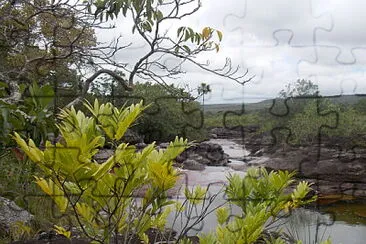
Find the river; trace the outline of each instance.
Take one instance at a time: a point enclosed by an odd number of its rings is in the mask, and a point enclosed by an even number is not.
[[[280,221],[278,227],[300,240],[305,244],[317,243],[321,240],[325,240],[330,238],[333,244],[362,244],[366,243],[366,203],[349,202],[338,203],[332,205],[322,206],[317,209],[308,209],[302,208],[293,212],[291,216]],[[192,235],[214,231],[217,225],[216,217],[213,210],[221,205],[225,202],[225,198],[224,194],[220,192],[227,181],[226,178],[229,174],[235,174],[245,175],[245,162],[242,160],[249,155],[243,146],[229,140],[223,139],[210,139],[211,142],[220,144],[231,159],[230,167],[221,167],[207,166],[205,170],[200,171],[185,170],[181,172],[185,175],[184,183],[189,189],[197,185],[205,186],[209,186],[209,196],[218,195],[207,210],[206,207],[208,201],[204,201],[204,204],[195,209],[187,209],[180,214],[178,219],[174,212],[170,215],[168,220],[171,228],[180,231],[186,223],[187,218],[193,219],[188,223],[192,224],[196,220],[195,216],[199,216],[204,211],[210,212],[200,224],[196,225],[194,229],[190,230],[188,234]],[[231,207],[232,214],[239,214],[240,210],[235,206]],[[182,202],[185,200],[182,194],[179,198]],[[255,161],[260,162],[264,158],[259,158]],[[256,163],[254,160],[250,163]]]

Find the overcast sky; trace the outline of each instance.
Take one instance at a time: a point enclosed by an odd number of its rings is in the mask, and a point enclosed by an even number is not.
[[[220,52],[207,55],[201,58],[210,60],[212,64],[223,64],[226,57],[230,57],[234,65],[240,65],[244,70],[248,68],[250,75],[256,75],[255,79],[243,87],[232,81],[226,80],[190,66],[186,66],[187,72],[177,83],[189,83],[192,88],[196,87],[202,82],[210,84],[213,91],[206,101],[211,103],[255,102],[265,99],[276,97],[278,93],[287,83],[295,81],[299,78],[310,79],[319,86],[321,95],[332,95],[362,93],[366,93],[365,65],[366,61],[366,0],[258,0],[203,0],[202,8],[194,15],[185,20],[173,23],[165,28],[175,29],[179,26],[189,26],[198,31],[207,26],[219,29],[223,32],[224,36]],[[129,24],[125,21],[118,21],[117,28],[108,34],[102,33],[97,36],[103,41],[114,35],[123,34],[126,42],[130,41],[134,43],[133,48],[129,52],[121,53],[116,59],[132,62],[144,53],[144,43],[135,36],[131,36]]]

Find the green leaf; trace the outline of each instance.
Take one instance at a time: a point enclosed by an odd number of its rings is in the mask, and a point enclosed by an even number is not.
[[[222,40],[223,36],[222,32],[217,30],[217,32],[216,30],[220,43]]]
[[[191,52],[190,48],[186,45],[183,45],[183,48],[187,51],[185,52],[190,53]]]

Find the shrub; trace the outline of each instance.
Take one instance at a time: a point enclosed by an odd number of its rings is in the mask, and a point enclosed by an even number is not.
[[[94,117],[87,117],[80,111],[76,112],[74,108],[63,110],[60,116],[61,122],[57,125],[62,136],[62,141],[54,145],[47,141],[46,147],[43,151],[38,148],[31,139],[26,143],[15,131],[14,138],[18,144],[31,160],[41,168],[45,177],[35,177],[37,185],[48,195],[52,198],[61,213],[70,217],[75,222],[86,236],[95,242],[102,243],[108,243],[111,238],[117,238],[119,233],[127,240],[134,234],[146,242],[148,238],[144,232],[153,227],[160,229],[164,228],[169,209],[165,207],[174,203],[167,198],[167,191],[175,185],[178,175],[172,164],[173,159],[178,155],[188,146],[187,141],[176,138],[165,151],[155,149],[154,142],[140,152],[136,152],[136,147],[123,143],[117,144],[127,129],[136,119],[145,108],[141,103],[124,108],[118,109],[109,103],[100,105],[96,99],[93,106],[89,104],[86,105]],[[96,163],[92,158],[104,144],[106,135],[114,145],[114,154],[102,164]],[[133,196],[135,191],[145,186],[149,186],[143,197],[142,201],[139,205]]]
[[[349,137],[357,139],[356,136],[366,132],[365,115],[359,113],[354,109],[350,107],[344,108],[342,106],[334,104],[329,101],[324,99],[319,103],[315,101],[310,102],[305,108],[303,113],[296,114],[288,123],[288,125],[292,133],[291,139],[292,139],[294,143],[301,143],[305,144],[318,142],[318,135],[332,137],[332,136],[343,137]]]
[[[291,193],[286,193],[290,185],[294,182],[293,178],[294,174],[286,171],[273,172],[267,173],[265,168],[250,168],[243,179],[238,175],[233,175],[228,177],[229,183],[225,191],[228,198],[228,202],[238,206],[241,210],[241,215],[231,215],[227,207],[223,207],[217,210],[216,214],[219,225],[216,230],[215,234],[202,235],[199,243],[254,243],[260,239],[264,240],[271,236],[269,230],[279,218],[284,217],[292,209],[314,201],[315,197],[305,200],[306,196],[312,190],[307,182],[299,182]],[[269,243],[284,243],[280,235],[275,241]]]

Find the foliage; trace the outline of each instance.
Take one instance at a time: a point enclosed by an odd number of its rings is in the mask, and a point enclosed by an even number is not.
[[[240,112],[239,111],[236,115],[234,111],[229,113],[222,113],[210,114],[206,113],[205,118],[205,126],[208,127],[220,127],[233,128],[239,126],[243,126],[256,125],[260,124],[261,118],[259,114],[255,113],[240,114]]]
[[[308,97],[317,96],[319,90],[318,85],[314,84],[311,80],[299,79],[296,82],[287,84],[286,87],[279,92],[279,96],[282,98],[301,97]]]
[[[132,29],[133,34],[136,31],[147,34],[159,31],[159,24],[169,18],[173,19],[178,17],[179,7],[182,5],[186,5],[194,3],[196,1],[186,2],[168,3],[161,0],[142,1],[136,0],[129,1],[111,0],[106,1],[97,1],[93,3],[96,8],[94,14],[98,16],[102,19],[116,18],[121,12],[124,18],[130,13],[134,16],[136,20]],[[196,32],[190,27],[181,26],[177,30],[178,41],[175,42],[174,50],[176,54],[195,53],[197,50],[191,50],[188,44],[194,44],[203,50],[207,50],[214,48],[218,53],[219,49],[219,43],[212,40],[214,33],[220,43],[223,37],[222,32],[209,27],[204,27],[201,32]],[[170,12],[169,9],[172,9],[175,13]],[[195,8],[192,13],[196,11]]]
[[[0,52],[2,56],[0,63],[0,81],[8,84],[8,93],[3,100],[12,103],[19,103],[21,92],[18,87],[22,84],[26,87],[30,86],[35,80],[40,85],[52,84],[55,93],[59,96],[63,93],[58,93],[57,88],[65,89],[67,84],[71,84],[75,85],[78,79],[76,72],[77,68],[81,69],[91,67],[86,61],[91,55],[91,51],[97,44],[92,23],[79,6],[68,1],[58,1],[58,2],[46,0],[34,1],[18,0],[20,1],[4,1],[0,5],[0,12],[2,19],[0,26],[1,33],[0,38]]]
[[[357,136],[366,132],[366,127],[364,123],[365,119],[365,116],[360,114],[354,109],[350,107],[344,107],[331,103],[329,100],[323,99],[320,101],[312,101],[304,108],[304,112],[296,114],[293,119],[289,121],[288,125],[292,133],[291,140],[295,143],[315,143],[320,135],[330,137],[334,136],[341,137],[349,137],[357,139]]]
[[[286,171],[272,172],[268,173],[264,168],[252,168],[248,170],[247,175],[243,178],[237,175],[228,176],[229,184],[226,189],[229,202],[239,206],[242,211],[241,215],[235,216],[230,215],[229,210],[225,207],[216,211],[219,224],[215,233],[200,237],[201,243],[254,243],[261,238],[265,238],[264,234],[270,226],[274,224],[279,217],[293,209],[315,200],[314,197],[307,200],[305,198],[311,189],[309,184],[305,182],[301,182],[293,189],[291,193],[286,193],[286,189],[294,182],[293,178],[294,174]],[[275,243],[281,243],[280,239]]]
[[[241,70],[232,66],[229,58],[222,67],[213,67],[205,62],[199,62],[198,54],[211,51],[219,51],[223,35],[220,31],[207,26],[196,30],[187,26],[179,26],[173,34],[166,29],[166,23],[172,23],[195,14],[201,7],[201,0],[183,1],[171,1],[151,0],[147,1],[135,0],[89,0],[61,1],[41,0],[33,1],[20,0],[4,2],[0,6],[0,12],[3,20],[0,25],[0,52],[3,58],[0,62],[0,80],[8,85],[7,95],[0,100],[16,105],[21,99],[23,95],[20,88],[21,83],[29,86],[34,80],[43,85],[52,84],[57,98],[56,103],[60,107],[79,104],[86,97],[92,83],[100,77],[107,75],[114,78],[128,90],[133,89],[136,77],[146,81],[153,81],[167,88],[166,79],[174,78],[185,71],[181,67],[187,61],[203,70],[242,84],[251,81],[245,79],[247,71],[240,75]],[[116,28],[115,24],[107,21],[119,17],[131,20],[132,35],[137,35],[146,44],[141,57],[137,57],[136,62],[132,63],[128,60],[115,59],[115,54],[119,57],[127,57],[120,52],[129,49],[132,43],[125,43],[121,44],[121,36],[115,38],[108,43],[102,43],[97,41],[95,33],[96,28],[106,30]],[[179,61],[179,65],[170,65],[166,62],[168,58]],[[120,76],[121,72],[125,73],[126,77]],[[112,67],[111,71],[104,67]],[[87,79],[86,74],[92,74]],[[125,39],[129,42],[130,38]]]
[[[176,138],[165,151],[155,149],[155,145],[151,144],[140,152],[136,152],[136,148],[125,143],[117,144],[125,131],[136,119],[144,108],[141,103],[124,108],[118,109],[109,103],[100,105],[96,99],[93,105],[89,104],[86,105],[94,117],[87,117],[80,111],[76,112],[73,107],[62,111],[58,125],[63,140],[54,145],[47,141],[46,148],[42,150],[35,146],[33,140],[25,141],[15,131],[14,138],[18,144],[31,160],[38,165],[43,172],[44,177],[35,177],[37,185],[54,201],[61,213],[68,215],[75,220],[85,235],[95,242],[104,243],[109,241],[112,237],[117,238],[118,233],[123,234],[125,239],[132,238],[127,234],[136,233],[142,241],[147,239],[145,231],[152,227],[162,229],[165,225],[166,217],[170,209],[165,207],[174,203],[167,198],[166,191],[174,186],[178,176],[176,171],[172,166],[172,160],[188,146],[187,141]],[[92,158],[104,144],[106,135],[114,144],[114,154],[104,162],[98,165]],[[133,196],[134,192],[144,186],[148,186],[140,205]]]
[[[45,140],[50,132],[54,132],[56,128],[54,127],[53,104],[54,91],[50,85],[45,85],[40,87],[34,82],[25,92],[25,97],[23,103],[16,105],[3,102],[0,101],[0,125],[2,129],[0,133],[0,140],[3,147],[9,147],[14,144],[9,135],[13,131],[17,131],[27,137],[32,137],[37,145],[43,140]],[[5,87],[6,87],[6,83],[0,83]]]
[[[42,192],[34,182],[34,175],[38,175],[41,173],[35,164],[22,155],[18,158],[16,158],[14,151],[19,150],[12,148],[1,150],[0,161],[0,195],[13,201],[19,206],[31,213],[34,217],[34,220],[28,225],[17,223],[1,237],[2,231],[0,229],[0,242],[8,243],[17,240],[28,240],[36,235],[41,230],[46,230],[52,228],[52,223],[56,223],[60,225],[64,225],[66,221],[59,216],[61,216],[55,209],[51,199],[45,198]]]
[[[19,239],[25,240],[30,238],[31,236],[31,231],[32,233],[31,227],[28,226],[22,222],[20,221],[18,221],[16,222],[10,226],[10,238],[13,240],[21,240]]]
[[[184,137],[190,140],[201,140],[206,137],[204,128],[202,122],[199,118],[201,117],[201,112],[199,103],[194,101],[194,98],[182,88],[171,85],[165,88],[158,84],[153,84],[148,82],[146,83],[136,83],[132,92],[128,93],[124,93],[119,86],[112,95],[118,97],[115,102],[118,106],[125,103],[130,104],[138,99],[143,99],[145,104],[149,105],[133,129],[146,138],[143,139],[147,142],[157,141],[162,142],[173,140],[176,135]]]
[[[54,228],[54,229],[58,235],[59,234],[65,236],[66,238],[70,238],[71,236],[71,232],[64,229],[63,227],[55,225]]]
[[[361,99],[354,105],[354,109],[358,112],[364,114],[366,114],[366,99],[364,98],[362,99]]]

